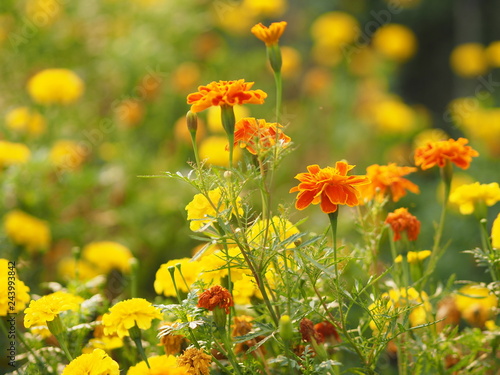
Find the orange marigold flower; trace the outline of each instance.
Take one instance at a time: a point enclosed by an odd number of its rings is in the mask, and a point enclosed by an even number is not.
[[[210,311],[214,310],[217,307],[224,309],[227,315],[229,312],[229,307],[234,305],[233,299],[229,291],[225,288],[219,285],[215,285],[208,289],[203,292],[199,297],[197,307],[208,309]]]
[[[259,150],[268,149],[276,144],[277,139],[285,148],[292,139],[281,131],[282,126],[277,123],[267,123],[264,119],[244,118],[235,123],[234,146],[239,144],[241,148],[245,148],[254,155],[258,154]]]
[[[452,162],[459,167],[466,170],[469,166],[473,156],[474,158],[480,154],[471,147],[466,145],[469,141],[464,138],[460,138],[457,140],[451,139],[444,141],[429,142],[424,146],[420,147],[415,150],[415,164],[425,170],[431,168],[437,164],[440,167],[444,167],[448,160]]]
[[[420,230],[420,221],[416,217],[409,213],[407,208],[398,208],[393,212],[388,214],[385,223],[390,225],[394,233],[394,241],[398,241],[401,237],[401,233],[405,231],[407,232],[408,239],[411,241],[417,240]]]
[[[339,204],[351,206],[355,206],[359,204],[360,193],[355,186],[368,184],[371,181],[365,176],[347,176],[347,172],[355,167],[342,161],[336,163],[335,168],[331,167],[321,168],[317,165],[311,165],[307,167],[308,172],[298,174],[294,177],[300,181],[299,185],[291,189],[289,193],[298,192],[295,207],[299,210],[303,210],[311,204],[320,204],[322,211],[326,213],[332,213],[336,211]]]
[[[212,82],[205,86],[198,86],[198,92],[189,94],[187,98],[187,103],[192,105],[191,107],[191,111],[196,113],[204,110],[212,106],[221,106],[225,105],[229,106],[233,106],[237,104],[263,104],[267,94],[261,90],[250,90],[254,83],[255,82],[245,82],[243,78],[239,80]]]
[[[327,321],[323,321],[314,325],[314,330],[325,339],[328,339],[332,337],[338,342],[340,342],[340,337],[334,325],[331,323]]]
[[[252,27],[251,31],[255,36],[266,44],[266,46],[271,46],[277,44],[285,29],[288,22],[282,21],[280,22],[276,22],[272,23],[268,28],[261,23],[260,23]]]
[[[376,164],[372,165],[367,168],[367,176],[371,181],[371,183],[360,188],[362,196],[368,200],[375,198],[380,201],[385,195],[390,193],[394,202],[396,202],[404,196],[406,195],[406,190],[415,193],[419,193],[420,191],[418,186],[410,181],[401,177],[417,170],[415,167],[405,167],[397,166],[396,163],[391,163],[387,165],[380,165]]]

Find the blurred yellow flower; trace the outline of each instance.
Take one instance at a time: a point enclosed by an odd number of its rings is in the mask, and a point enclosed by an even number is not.
[[[104,334],[107,335],[117,334],[121,338],[130,335],[128,330],[137,325],[138,328],[143,330],[150,329],[153,319],[162,319],[163,315],[159,309],[146,300],[141,298],[133,298],[119,302],[109,309],[109,313],[103,315],[102,320],[104,327]]]
[[[58,274],[65,280],[74,280],[87,281],[92,279],[100,274],[99,270],[88,262],[84,260],[80,260],[77,262],[74,257],[68,257],[59,261],[57,265]]]
[[[374,112],[374,117],[373,119],[378,129],[384,133],[395,134],[405,134],[414,130],[416,126],[415,114],[412,108],[397,98],[387,98],[374,106],[373,110]]]
[[[498,303],[498,298],[488,288],[477,285],[467,285],[458,290],[457,294],[455,296],[455,303],[462,316],[462,318],[472,325],[482,328],[486,321],[493,318],[495,309]]]
[[[50,247],[51,237],[50,229],[47,222],[39,219],[24,212],[19,210],[11,210],[4,217],[4,228],[6,235],[10,238],[12,242],[18,245],[23,246],[31,253],[46,250]]]
[[[254,278],[246,274],[242,274],[240,279],[234,281],[233,288],[232,292],[235,304],[242,305],[247,305],[251,303],[251,297],[263,298],[255,282]]]
[[[451,69],[458,75],[467,78],[475,77],[484,74],[488,69],[485,51],[483,46],[478,43],[467,43],[456,46],[452,52],[450,58]]]
[[[27,88],[30,95],[35,102],[46,105],[51,104],[71,104],[80,98],[84,90],[84,84],[80,77],[70,70],[64,69],[45,69],[32,76],[28,82]]]
[[[26,16],[38,27],[47,27],[51,25],[59,18],[62,11],[62,4],[64,3],[59,0],[27,0],[25,4]]]
[[[335,11],[322,14],[313,23],[311,27],[311,35],[315,43],[321,47],[335,47],[339,49],[355,41],[360,33],[360,29],[358,21],[352,16],[343,12]]]
[[[198,150],[200,159],[205,161],[208,165],[214,165],[224,167],[229,167],[229,152],[225,149],[228,144],[227,137],[223,136],[210,136],[201,141]],[[241,159],[242,153],[241,149],[235,147],[233,155],[233,161],[236,163]]]
[[[162,355],[160,356],[156,355],[148,358],[149,368],[145,361],[142,361],[135,365],[129,368],[127,375],[184,375],[188,373],[187,367],[179,366],[177,362],[177,358],[172,355]]]
[[[81,355],[72,360],[63,370],[62,375],[120,375],[119,364],[111,358],[106,352],[101,349],[94,349],[92,353],[84,354]]]
[[[133,257],[132,252],[126,247],[117,242],[109,241],[102,241],[100,242],[92,242],[85,246],[82,251],[82,259],[83,259],[91,263],[102,273],[109,273],[111,270],[116,269],[124,273],[130,272],[130,262]]]
[[[43,116],[38,112],[34,110],[27,107],[18,107],[8,112],[5,118],[6,124],[9,128],[15,131],[22,132],[33,135],[38,135],[44,132],[46,128],[46,122]]]
[[[282,63],[281,72],[283,77],[288,78],[294,77],[299,75],[301,68],[302,60],[300,52],[296,49],[291,47],[285,46],[281,46],[282,59]]]
[[[500,250],[500,215],[499,213],[493,223],[491,232],[492,246],[494,248]]]
[[[220,107],[208,107],[207,120],[208,128],[211,132],[224,134],[225,132],[222,124],[221,117],[221,111]],[[250,117],[250,111],[247,106],[239,105],[234,105],[233,108],[236,122],[243,118]]]
[[[412,30],[405,26],[398,24],[386,24],[377,29],[373,36],[373,40],[372,41],[374,49],[387,58],[399,62],[404,62],[411,58],[415,53],[417,49],[417,40],[415,35]]]
[[[476,209],[478,204],[484,203],[488,206],[492,206],[500,200],[500,188],[498,183],[482,184],[477,182],[470,184],[465,184],[458,187],[453,191],[451,193],[449,198],[450,202],[458,205],[461,214],[466,215],[472,214]]]
[[[67,170],[77,170],[80,166],[85,160],[88,155],[88,151],[80,144],[76,142],[69,140],[58,140],[52,147],[49,154],[49,159],[53,165],[60,169]]]
[[[24,284],[24,282],[18,278],[15,264],[11,266],[9,260],[0,258],[0,285],[3,285],[0,289],[0,317],[10,314],[14,314],[24,310],[27,304],[30,300],[30,296],[29,294],[30,288]]]
[[[439,141],[443,141],[449,139],[449,135],[441,129],[437,128],[427,129],[423,130],[416,135],[413,140],[413,148],[417,148],[425,146],[427,143],[431,143]]]
[[[213,2],[213,19],[218,26],[229,33],[239,35],[247,35],[248,31],[255,22],[255,15],[250,12],[242,3],[236,2],[228,6],[227,4],[220,2]]]
[[[186,293],[189,291],[189,287],[198,279],[201,271],[201,264],[197,261],[193,261],[189,258],[182,258],[178,259],[173,259],[161,265],[156,274],[154,284],[154,288],[157,294],[162,294],[168,297],[169,296],[173,297],[177,296],[169,269],[171,267],[175,267],[174,276],[177,289]],[[182,277],[176,266],[178,263],[181,267]]]
[[[201,76],[200,68],[197,63],[191,62],[183,62],[173,71],[172,76],[172,86],[179,94],[184,94],[193,90],[196,88]]]
[[[59,291],[44,296],[36,300],[31,301],[28,308],[24,312],[24,326],[27,328],[41,326],[45,325],[49,322],[54,320],[60,313],[70,310],[77,311],[84,300],[85,299],[67,292]]]
[[[135,99],[125,99],[118,104],[115,108],[115,116],[121,126],[126,129],[128,128],[132,128],[140,124],[144,117],[145,111],[143,102],[139,100]]]
[[[500,67],[500,41],[494,41],[490,43],[490,44],[486,49],[486,54],[488,62],[490,67],[496,68]]]
[[[21,143],[16,143],[0,140],[0,167],[26,163],[29,159],[31,155],[29,148],[25,145]]]
[[[299,233],[300,233],[296,226],[289,221],[275,215],[270,221],[259,219],[251,226],[246,235],[248,242],[250,246],[259,249],[264,249],[269,247],[276,243],[282,242]],[[286,244],[286,249],[294,248],[295,246],[294,241]]]
[[[288,6],[287,0],[243,0],[242,6],[252,14],[259,18],[266,17],[276,17],[282,15],[286,10]]]
[[[304,93],[308,95],[312,95],[316,96],[327,91],[327,88],[331,86],[333,80],[331,71],[329,69],[322,67],[313,67],[306,72],[303,79],[303,87]]]
[[[417,264],[421,262],[425,259],[429,257],[431,255],[431,251],[429,250],[425,250],[421,251],[413,252],[415,251],[409,251],[407,254],[407,260],[409,264]]]
[[[238,247],[234,246],[230,246],[227,253],[221,250],[217,250],[210,254],[204,256],[202,261],[200,263],[201,270],[199,278],[210,284],[220,284],[222,278],[226,277],[228,274],[228,263],[231,271],[231,280],[234,282],[242,278],[243,273],[250,271],[242,268],[242,263],[244,262],[242,254]]]

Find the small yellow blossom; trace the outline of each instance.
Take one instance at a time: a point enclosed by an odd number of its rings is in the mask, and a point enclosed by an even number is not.
[[[177,288],[179,290],[187,293],[189,291],[189,287],[197,280],[201,271],[201,264],[197,261],[193,261],[189,258],[182,258],[180,259],[173,259],[164,264],[162,264],[156,273],[154,284],[154,288],[157,294],[161,294],[168,296],[175,297],[176,293],[169,269],[171,267],[175,268],[174,276]],[[182,276],[176,266],[178,264],[181,266]]]
[[[45,131],[46,127],[46,122],[43,116],[38,112],[34,110],[27,107],[18,107],[8,112],[5,118],[6,124],[9,128],[15,131],[21,132],[33,135],[39,135]]]
[[[415,251],[409,251],[407,254],[407,260],[409,264],[417,264],[421,262],[425,259],[429,257],[431,255],[431,251],[429,250],[425,250],[421,251],[413,252]],[[403,259],[402,255],[398,255],[395,259],[394,261],[397,263],[401,263]]]
[[[500,250],[500,215],[499,213],[493,223],[491,232],[492,246],[494,248]]]
[[[234,246],[230,246],[227,253],[221,250],[217,250],[210,254],[205,255],[200,262],[200,273],[199,278],[210,284],[220,284],[222,278],[226,277],[228,274],[228,262],[231,270],[231,280],[234,282],[242,278],[243,273],[249,271],[246,269],[242,269],[243,257],[238,247]]]
[[[242,7],[246,10],[251,14],[259,18],[264,17],[277,17],[281,15],[285,12],[288,7],[287,0],[243,0]]]
[[[204,352],[202,349],[192,348],[188,348],[178,359],[178,365],[187,367],[187,373],[191,375],[210,375],[210,365],[212,361],[212,357]]]
[[[458,187],[450,194],[450,202],[458,205],[461,214],[466,215],[472,214],[475,210],[478,204],[484,203],[488,206],[492,206],[500,200],[500,188],[498,183],[482,184],[476,182],[472,184],[465,184]]]
[[[149,368],[145,361],[142,361],[136,365],[129,368],[127,375],[183,375],[189,372],[186,367],[180,366],[177,363],[177,358],[172,355],[162,355],[160,356],[153,356],[148,358]]]
[[[472,325],[482,328],[487,320],[492,319],[494,315],[494,309],[497,307],[498,299],[488,288],[478,285],[467,285],[458,290],[458,292],[455,297],[455,302],[458,309],[461,312],[462,318]]]
[[[465,43],[457,46],[452,52],[450,58],[451,69],[458,75],[464,77],[469,78],[481,75],[486,72],[488,67],[484,47],[478,43]]]
[[[130,335],[128,330],[136,326],[143,330],[150,329],[153,319],[162,319],[163,315],[160,310],[144,299],[140,298],[132,298],[118,303],[109,309],[109,313],[107,313],[103,316],[102,320],[104,327],[104,334],[107,335],[117,334],[121,338]]]
[[[111,358],[106,352],[101,349],[96,349],[91,353],[83,354],[71,361],[63,370],[62,375],[119,375],[120,373],[118,363]]]
[[[302,58],[300,53],[297,49],[287,46],[281,47],[282,58],[282,62],[281,73],[284,78],[289,78],[297,76],[301,71]]]
[[[11,263],[6,259],[0,258],[0,285],[3,285],[0,289],[0,317],[17,313],[25,309],[26,305],[30,300],[30,296],[29,294],[30,288],[27,286],[18,278],[15,264]]]
[[[103,241],[99,242],[92,242],[84,247],[82,253],[82,258],[93,264],[101,273],[109,273],[111,270],[116,269],[124,273],[130,272],[130,261],[133,256],[130,250],[126,247],[116,242],[110,241]]]
[[[52,321],[62,312],[70,310],[75,311],[79,309],[80,305],[85,299],[67,292],[60,291],[47,295],[46,295],[37,300],[32,300],[24,313],[24,326],[27,328],[46,325],[47,322]]]
[[[250,305],[252,297],[262,298],[262,296],[253,277],[243,273],[240,279],[234,281],[233,289],[232,291],[235,304],[242,305]]]
[[[25,145],[21,143],[16,143],[0,140],[0,167],[13,165],[22,164],[26,163],[29,159],[31,155],[29,148]]]
[[[311,34],[315,43],[322,47],[333,47],[339,49],[346,45],[354,42],[360,33],[360,29],[358,21],[352,16],[343,12],[335,11],[322,14],[313,23],[311,29]]]
[[[276,22],[272,23],[268,28],[261,23],[260,23],[252,27],[251,32],[259,39],[265,43],[267,47],[270,47],[278,44],[280,38],[285,30],[288,22],[282,21],[280,22]]]
[[[80,98],[84,90],[84,84],[80,77],[70,70],[64,69],[46,69],[34,75],[28,82],[28,92],[35,102],[46,105],[53,104],[71,104]]]
[[[377,104],[374,108],[374,116],[373,120],[377,127],[382,133],[391,134],[406,134],[412,131],[416,128],[416,116],[413,109],[398,98],[387,98]]]
[[[376,50],[389,59],[399,62],[403,62],[408,60],[415,54],[417,47],[417,40],[412,30],[405,26],[397,24],[386,24],[379,28],[375,33],[373,37],[373,45]]]
[[[226,200],[229,199],[224,196],[220,188],[216,188],[208,192],[208,198],[202,194],[196,194],[191,202],[186,207],[187,215],[187,219],[190,220],[190,229],[193,231],[198,231],[208,224],[210,224],[216,221],[221,212],[222,212],[228,209]],[[238,207],[233,209],[233,211],[237,211],[239,215],[244,214],[240,204],[242,198],[238,197],[237,202]]]
[[[4,230],[13,243],[24,247],[31,253],[48,249],[51,241],[51,235],[49,226],[46,222],[19,210],[11,210],[4,217]]]
[[[85,160],[88,155],[89,151],[79,143],[69,140],[58,140],[52,147],[49,154],[49,159],[53,165],[61,169],[66,170],[74,170],[78,169]]]

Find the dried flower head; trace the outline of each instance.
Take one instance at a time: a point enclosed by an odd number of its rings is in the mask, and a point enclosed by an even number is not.
[[[191,105],[191,112],[200,112],[212,106],[233,106],[239,104],[263,104],[267,94],[261,90],[250,90],[254,83],[255,82],[245,82],[243,78],[239,80],[212,82],[205,86],[198,86],[198,92],[189,94],[187,98],[187,103]]]
[[[187,339],[182,335],[173,333],[169,327],[175,327],[177,323],[165,322],[159,328],[160,334],[160,342],[159,346],[163,346],[165,350],[165,355],[175,355],[181,353],[182,345],[186,343]]]
[[[314,327],[314,324],[310,319],[304,318],[300,321],[299,328],[299,330],[302,336],[302,340],[306,341],[307,342],[311,342],[320,343],[324,342],[324,337],[320,333],[316,331]]]
[[[199,297],[197,306],[201,308],[205,308],[211,311],[218,307],[225,310],[226,314],[230,313],[229,312],[229,307],[233,306],[233,299],[231,295],[227,289],[219,285],[215,285],[204,291]]]
[[[261,23],[257,24],[251,28],[251,32],[259,39],[265,43],[268,47],[278,43],[280,38],[282,35],[288,23],[282,20],[281,22],[276,22],[272,23],[268,28]]]
[[[195,348],[189,348],[180,356],[179,356],[177,361],[178,365],[187,368],[187,373],[191,375],[209,375],[210,371],[210,366],[212,359],[210,355],[206,354],[203,350]]]
[[[277,123],[267,123],[264,119],[244,118],[235,123],[234,146],[238,145],[242,148],[246,148],[251,154],[255,155],[260,154],[268,150],[277,143],[285,147],[290,143],[291,139],[281,131],[282,126]]]
[[[394,233],[394,241],[398,241],[401,237],[401,234],[406,231],[408,239],[411,241],[416,241],[420,232],[420,221],[416,217],[409,213],[407,208],[398,208],[393,212],[388,214],[385,223],[390,225]]]
[[[331,167],[321,168],[317,165],[311,165],[307,167],[308,172],[298,174],[294,177],[300,181],[299,185],[291,189],[289,193],[299,192],[295,205],[296,209],[303,210],[311,204],[320,204],[322,211],[326,213],[332,213],[336,211],[339,204],[343,205],[354,206],[359,204],[360,193],[355,187],[367,184],[371,181],[365,176],[347,176],[347,173],[355,167],[342,161],[336,163],[335,168]]]
[[[405,167],[397,166],[396,163],[391,163],[387,165],[381,165],[375,164],[368,167],[366,176],[372,181],[368,184],[360,187],[359,189],[362,195],[365,199],[370,200],[374,198],[380,201],[389,193],[395,203],[396,202],[406,195],[407,190],[414,193],[419,193],[419,187],[410,181],[402,177],[418,169],[414,167]]]
[[[480,154],[471,147],[466,145],[469,141],[464,138],[460,138],[457,140],[451,139],[443,141],[430,142],[423,146],[416,148],[414,157],[416,165],[421,167],[424,170],[431,168],[437,165],[440,167],[444,167],[447,161],[451,162],[463,169],[469,168],[472,157],[476,157]]]

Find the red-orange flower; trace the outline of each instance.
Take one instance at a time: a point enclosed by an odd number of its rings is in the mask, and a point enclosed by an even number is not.
[[[203,292],[199,297],[197,306],[201,308],[205,308],[211,311],[218,307],[225,310],[226,314],[230,313],[228,308],[234,305],[233,299],[229,291],[225,288],[219,285],[215,285],[208,289]]]
[[[205,86],[198,86],[198,92],[189,94],[187,98],[187,103],[192,105],[190,110],[193,112],[200,112],[212,106],[223,106],[221,105],[233,106],[237,104],[263,104],[267,94],[261,90],[250,90],[254,83],[255,82],[245,82],[243,78],[239,80],[212,82]]]
[[[269,27],[267,27],[260,23],[252,27],[251,31],[255,36],[266,44],[266,46],[270,46],[276,44],[277,44],[285,29],[288,22],[282,21],[280,22],[276,22],[272,23]]]
[[[407,208],[398,208],[393,212],[388,214],[385,223],[390,225],[394,233],[393,241],[398,241],[401,237],[402,232],[406,231],[408,239],[411,241],[417,240],[420,230],[420,221],[416,217],[409,213]]]
[[[331,167],[321,168],[317,165],[311,165],[307,167],[308,173],[299,173],[294,177],[300,181],[299,185],[291,189],[289,193],[298,192],[295,208],[302,210],[312,204],[320,204],[322,211],[326,213],[332,213],[336,211],[339,204],[351,206],[355,206],[359,204],[360,193],[355,187],[367,184],[371,181],[365,176],[347,176],[347,172],[355,167],[342,161],[336,163],[335,168]]]
[[[396,163],[391,163],[387,165],[380,165],[376,164],[372,165],[367,168],[367,177],[371,180],[370,184],[362,186],[360,190],[363,197],[368,200],[375,198],[381,201],[385,195],[390,193],[394,202],[396,202],[404,196],[406,195],[406,190],[415,193],[419,193],[419,187],[410,181],[401,177],[417,170],[415,167],[405,167],[397,166]]]
[[[466,145],[469,141],[464,138],[460,138],[457,140],[451,139],[444,141],[429,142],[424,146],[417,148],[414,156],[416,165],[421,167],[424,170],[431,168],[436,165],[443,168],[448,160],[452,162],[459,167],[466,170],[469,166],[473,156],[474,158],[480,154],[471,147]]]
[[[314,329],[317,334],[318,334],[326,340],[333,337],[337,342],[340,342],[340,337],[334,325],[331,323],[327,321],[323,321],[314,325]]]
[[[301,334],[303,340],[307,342],[312,342],[313,340],[317,343],[322,343],[325,341],[323,336],[314,329],[314,325],[313,323],[310,319],[304,318],[300,321],[299,328],[299,330]]]
[[[257,155],[260,150],[265,150],[275,145],[277,140],[285,147],[292,139],[281,131],[281,125],[277,123],[267,123],[264,119],[244,118],[235,123],[234,145],[240,145],[240,147],[245,148],[252,154]]]

